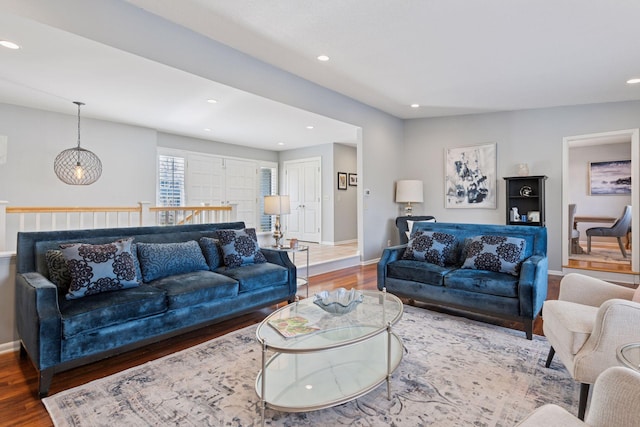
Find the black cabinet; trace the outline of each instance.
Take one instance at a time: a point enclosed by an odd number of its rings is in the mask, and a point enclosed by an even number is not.
[[[506,184],[506,225],[526,225],[545,226],[545,181],[548,176],[518,176],[516,177],[504,177]],[[513,214],[517,211],[517,217]]]

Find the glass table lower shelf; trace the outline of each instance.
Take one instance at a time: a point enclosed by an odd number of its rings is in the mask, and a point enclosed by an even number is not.
[[[269,408],[290,412],[303,412],[331,407],[352,400],[369,392],[387,380],[389,373],[394,372],[402,359],[403,349],[400,338],[393,334],[379,334],[368,340],[347,346],[318,352],[297,354],[287,353],[275,353],[267,363],[264,375],[266,379],[265,400]],[[261,371],[256,380],[255,388],[258,396],[262,398],[262,386],[263,374]],[[390,340],[390,360],[384,350],[388,344],[386,340]]]

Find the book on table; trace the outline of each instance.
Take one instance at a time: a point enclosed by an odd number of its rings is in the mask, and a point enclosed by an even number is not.
[[[293,317],[274,319],[269,320],[268,323],[282,335],[286,338],[289,338],[307,334],[320,330],[320,328],[307,325],[309,321],[305,318],[301,316],[295,316]]]

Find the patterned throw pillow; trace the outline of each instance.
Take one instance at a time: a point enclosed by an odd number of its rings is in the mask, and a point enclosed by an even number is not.
[[[209,269],[199,245],[195,240],[185,242],[165,243],[137,243],[137,249],[139,258],[143,281],[148,282],[158,279],[174,275]]]
[[[489,235],[484,235],[467,239],[465,246],[466,258],[461,268],[486,270],[490,271],[507,273],[516,276],[519,274],[520,267],[525,250],[526,242],[524,239],[503,236]]]
[[[207,237],[203,237],[199,239],[199,243],[203,254],[209,267],[212,271],[216,269],[222,265],[222,261],[220,255],[220,244],[218,239]]]
[[[406,249],[403,255],[403,259],[409,259],[429,262],[443,267],[455,263],[455,258],[457,242],[455,236],[447,233],[428,231],[417,231],[409,241]]]
[[[45,255],[45,257],[49,273],[49,280],[56,285],[61,293],[66,293],[68,290],[72,280],[70,272],[67,266],[67,262],[60,250],[48,250]]]
[[[103,292],[135,287],[139,285],[136,279],[135,267],[131,250],[132,239],[123,239],[112,243],[97,245],[78,243],[60,245],[61,251],[66,261],[71,277],[71,282],[65,298],[69,299],[75,299]]]
[[[257,240],[257,236],[254,228],[249,228],[242,230],[217,230],[216,235],[219,239],[223,255],[223,261],[226,267],[231,268],[235,268],[244,265],[262,263],[267,262],[259,247]]]

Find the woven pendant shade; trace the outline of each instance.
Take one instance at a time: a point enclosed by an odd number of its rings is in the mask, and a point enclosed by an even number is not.
[[[85,104],[78,102],[74,102],[78,107],[78,139],[76,147],[67,149],[58,154],[54,161],[54,171],[59,179],[67,184],[74,185],[89,185],[95,182],[100,178],[102,171],[102,165],[100,159],[92,152],[80,147],[80,106]]]

